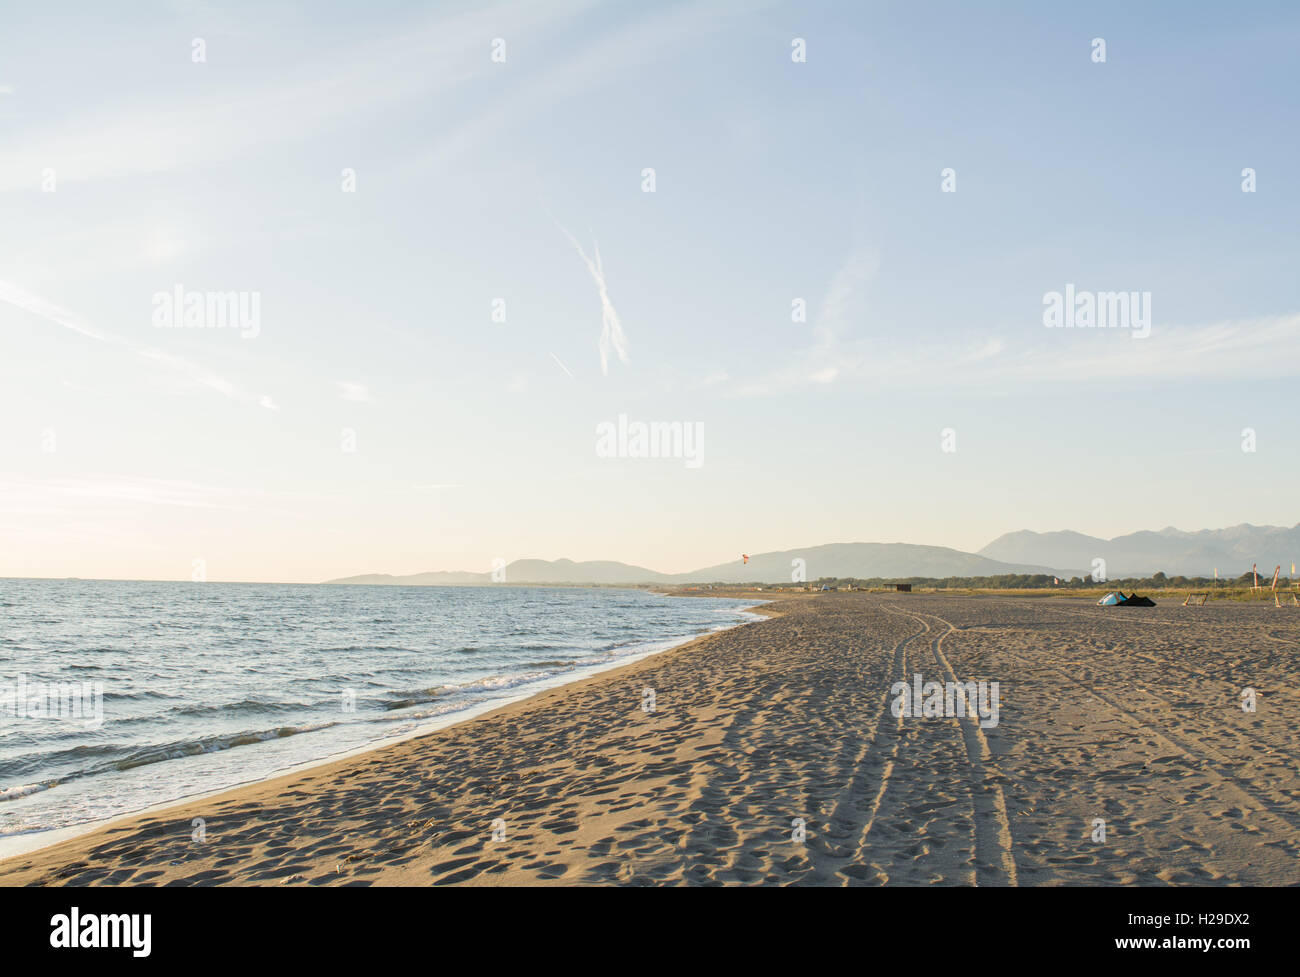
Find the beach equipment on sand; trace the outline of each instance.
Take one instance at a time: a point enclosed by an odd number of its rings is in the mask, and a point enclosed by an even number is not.
[[[1209,595],[1204,593],[1198,594],[1194,594],[1190,593],[1182,606],[1204,606]]]
[[[1116,606],[1130,606],[1153,607],[1157,605],[1150,598],[1138,596],[1135,592],[1127,598],[1119,601]]]
[[[1120,590],[1106,594],[1097,604],[1105,606],[1142,606],[1147,607],[1156,606],[1155,602],[1145,597],[1140,597],[1134,593],[1126,597]]]

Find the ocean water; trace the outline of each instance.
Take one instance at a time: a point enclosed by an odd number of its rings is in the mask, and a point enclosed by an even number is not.
[[[72,828],[192,795],[217,790],[442,725],[551,685],[559,684],[754,618],[743,610],[755,601],[667,597],[642,591],[551,588],[334,586],[4,579],[0,581],[0,844],[11,850],[32,846],[36,833]]]

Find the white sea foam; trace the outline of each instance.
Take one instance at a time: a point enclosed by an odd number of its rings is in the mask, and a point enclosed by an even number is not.
[[[23,648],[25,673],[48,681],[74,670],[80,679],[103,683],[105,717],[101,728],[9,721],[0,744],[0,851],[33,846],[52,829],[72,829],[172,801],[227,788],[443,726],[518,698],[622,664],[755,616],[740,610],[754,602],[669,597],[631,589],[330,587],[30,580],[6,582],[6,639]],[[5,835],[38,832],[6,843]]]

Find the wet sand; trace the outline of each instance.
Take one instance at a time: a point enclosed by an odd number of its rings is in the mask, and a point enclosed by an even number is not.
[[[417,738],[303,772],[122,821],[48,848],[0,861],[0,884],[307,884],[311,885],[570,884],[1060,885],[1300,884],[1300,609],[1213,601],[1207,607],[1103,608],[1072,600],[835,593],[781,596],[762,609],[771,616]],[[896,717],[889,687],[920,672],[925,681],[997,681],[1001,692],[998,725],[982,729],[977,717]],[[1245,688],[1256,690],[1256,712],[1241,709]],[[193,839],[195,817],[205,819],[206,841]],[[654,689],[654,712],[643,709],[645,689]],[[794,841],[795,819],[803,820],[807,837]]]

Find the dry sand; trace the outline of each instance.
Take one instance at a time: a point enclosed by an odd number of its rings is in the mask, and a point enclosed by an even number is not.
[[[1300,884],[1300,774],[1298,763],[1300,608],[1222,603],[1205,607],[1105,608],[1068,600],[835,593],[782,597],[766,608],[771,617],[526,700],[447,729],[322,767],[120,822],[62,844],[0,862],[0,884],[721,884]],[[893,717],[889,686],[919,671],[927,680],[998,680],[1002,699],[999,726],[981,730],[974,719]],[[206,820],[207,843],[191,841],[193,817]],[[1259,694],[1256,713],[1240,707],[1247,686]],[[805,842],[790,839],[794,818],[806,819]],[[656,712],[642,711],[644,688],[654,688]],[[491,840],[496,818],[504,820],[505,841]],[[1106,840],[1093,841],[1097,818],[1106,821]]]

